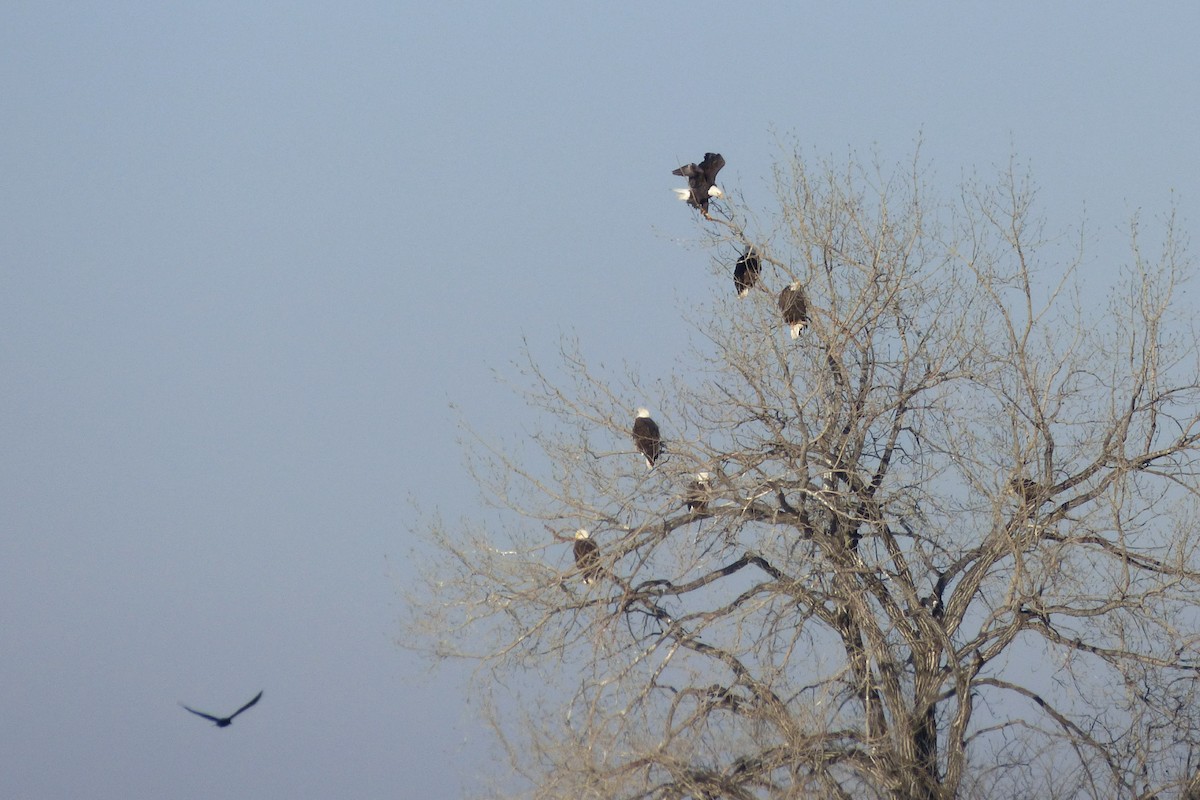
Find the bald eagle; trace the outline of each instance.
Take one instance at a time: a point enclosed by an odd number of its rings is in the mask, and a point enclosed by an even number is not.
[[[1042,486],[1035,481],[1028,478],[1014,478],[1010,480],[1007,488],[1009,492],[1021,499],[1025,503],[1035,503],[1039,502],[1044,490]]]
[[[585,584],[590,584],[596,581],[601,573],[599,546],[591,539],[588,530],[580,529],[575,532],[573,550],[576,567],[580,570]]]
[[[233,719],[240,714],[256,704],[262,696],[263,692],[261,690],[255,697],[228,717],[217,717],[191,708],[181,703],[180,705],[186,710],[196,715],[211,721],[218,727],[224,728],[232,724]]]
[[[698,512],[703,512],[707,511],[711,487],[710,476],[709,472],[699,472],[689,484],[685,498],[685,505],[689,511]]]
[[[633,439],[637,448],[645,458],[648,469],[652,469],[656,460],[660,457],[662,450],[661,436],[657,423],[650,418],[649,410],[640,407],[637,411],[632,430]]]
[[[759,258],[751,247],[747,247],[746,251],[736,262],[734,272],[734,282],[738,297],[745,297],[758,280],[761,270]]]
[[[720,154],[710,152],[705,154],[704,158],[700,164],[690,163],[673,170],[672,174],[688,178],[688,189],[674,189],[679,199],[687,201],[689,205],[701,210],[702,214],[707,217],[710,197],[723,197],[723,191],[715,185],[716,175],[726,163]]]
[[[779,297],[778,304],[783,316],[784,323],[789,326],[791,338],[795,339],[799,338],[800,333],[808,324],[807,306],[800,280],[796,281],[783,289]]]

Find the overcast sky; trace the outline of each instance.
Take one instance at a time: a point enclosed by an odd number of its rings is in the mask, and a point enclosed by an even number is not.
[[[917,139],[942,193],[973,172],[988,178],[1015,153],[1038,181],[1041,211],[1063,232],[1089,220],[1098,282],[1110,279],[1125,253],[1104,251],[1139,208],[1152,218],[1176,205],[1188,231],[1200,224],[1200,5],[1115,3],[558,3],[11,3],[0,6],[0,795],[13,798],[441,798],[501,769],[462,694],[463,667],[438,670],[399,646],[400,588],[418,569],[411,543],[414,508],[470,515],[475,496],[457,445],[459,414],[482,432],[513,436],[536,422],[492,376],[509,374],[522,341],[549,358],[562,334],[578,334],[587,354],[652,372],[670,367],[685,341],[679,308],[712,289],[694,213],[673,199],[671,169],[712,149],[727,158],[721,182],[770,214],[772,165],[794,141],[817,154],[907,159]],[[227,715],[262,689],[263,701],[222,731],[178,707],[177,702]]]

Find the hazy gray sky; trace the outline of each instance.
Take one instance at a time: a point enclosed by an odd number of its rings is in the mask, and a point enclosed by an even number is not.
[[[712,290],[706,254],[694,248],[696,216],[673,198],[671,169],[715,149],[728,160],[720,181],[770,212],[772,164],[793,139],[819,154],[907,158],[919,136],[934,184],[949,190],[972,172],[988,178],[1016,152],[1040,184],[1040,208],[1059,231],[1089,220],[1098,282],[1121,265],[1120,233],[1132,212],[1165,213],[1174,201],[1190,231],[1200,222],[1199,8],[1193,4],[1065,3],[638,3],[623,7],[561,3],[6,3],[0,13],[0,655],[0,795],[13,798],[444,798],[498,768],[460,691],[461,667],[428,677],[426,664],[397,646],[400,587],[422,566],[411,559],[412,505],[470,515],[474,492],[462,465],[454,410],[482,431],[517,436],[537,421],[497,384],[525,338],[536,353],[552,356],[561,333],[575,333],[596,360],[627,361],[648,374],[670,367],[687,336],[678,308]],[[263,701],[224,731],[186,713],[176,703],[228,714],[263,688]]]

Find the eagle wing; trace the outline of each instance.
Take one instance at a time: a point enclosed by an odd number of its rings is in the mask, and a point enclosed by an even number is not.
[[[213,722],[218,723],[222,721],[220,718],[198,711],[180,703],[181,706],[190,712]]]
[[[716,153],[706,153],[704,158],[699,167],[710,185],[716,183],[716,175],[725,166],[725,161],[721,155]]]
[[[229,718],[231,720],[238,715],[256,704],[262,696],[263,691],[260,691],[255,697],[231,715]]]

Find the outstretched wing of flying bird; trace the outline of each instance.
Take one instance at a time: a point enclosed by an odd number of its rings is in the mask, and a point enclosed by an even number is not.
[[[222,719],[191,708],[185,705],[181,704],[181,706],[190,712],[213,722],[219,724],[224,720]]]
[[[261,690],[255,697],[240,708],[228,718],[231,720],[257,703],[262,696],[263,692]]]

